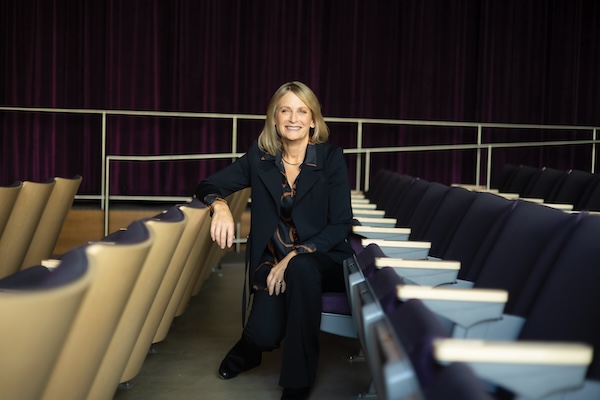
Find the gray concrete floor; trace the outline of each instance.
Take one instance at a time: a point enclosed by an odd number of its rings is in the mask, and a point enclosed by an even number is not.
[[[243,285],[243,265],[239,256],[234,253],[226,256],[218,271],[213,272],[198,295],[193,297],[185,313],[176,319],[166,339],[153,347],[154,352],[148,355],[141,371],[130,383],[131,387],[127,389],[120,388],[113,399],[120,400],[207,399],[211,400],[252,399],[280,399],[282,389],[278,384],[281,349],[264,354],[262,365],[231,380],[223,381],[217,375],[217,369],[223,357],[241,335],[241,292]],[[366,362],[349,363],[346,359],[359,351],[358,341],[333,335],[321,333],[321,355],[317,382],[312,392],[311,399],[352,399],[358,394],[367,390],[370,378]]]

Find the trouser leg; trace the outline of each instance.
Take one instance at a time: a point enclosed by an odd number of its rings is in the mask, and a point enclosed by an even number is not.
[[[321,297],[323,290],[336,290],[344,288],[342,267],[323,254],[319,253],[299,254],[291,260],[285,273],[286,289],[285,295],[287,316],[285,335],[285,341],[280,379],[280,385],[289,388],[311,387],[315,381],[319,354],[319,345],[320,323],[322,306]]]
[[[244,371],[259,365],[262,359],[262,351],[270,351],[279,347],[284,334],[285,308],[285,299],[281,296],[269,296],[268,292],[264,291],[260,291],[253,294],[253,304],[246,324],[244,328],[240,339],[229,352],[223,361],[229,369],[236,371]]]

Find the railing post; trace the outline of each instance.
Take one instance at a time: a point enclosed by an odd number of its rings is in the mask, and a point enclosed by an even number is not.
[[[357,153],[356,168],[356,180],[355,184],[356,186],[356,190],[361,190],[362,185],[361,182],[362,157],[362,153]],[[357,149],[362,149],[363,132],[362,127],[362,121],[358,121],[357,126]]]
[[[595,174],[596,154],[596,146],[597,134],[597,130],[595,127],[592,132],[592,140],[593,140],[591,152],[591,172]]]
[[[104,209],[105,205],[104,201],[105,197],[104,196],[107,189],[105,180],[106,178],[105,174],[106,160],[107,148],[106,150],[107,142],[107,113],[102,111],[101,116],[101,182],[101,209]]]
[[[476,165],[476,180],[475,184],[480,186],[480,182],[481,160],[481,156],[482,134],[482,126],[480,123],[477,127],[477,144]]]

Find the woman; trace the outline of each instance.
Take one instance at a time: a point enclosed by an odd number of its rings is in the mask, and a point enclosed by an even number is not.
[[[329,131],[321,113],[319,101],[310,88],[299,82],[290,82],[283,85],[275,92],[268,106],[264,129],[245,155],[229,166],[201,182],[195,194],[211,208],[211,237],[222,248],[231,247],[234,236],[234,221],[224,197],[248,186],[252,191],[251,227],[246,255],[252,307],[240,339],[225,357],[219,368],[219,377],[229,379],[260,364],[262,352],[277,349],[285,336],[279,384],[284,387],[282,399],[306,399],[315,380],[318,361],[321,306],[321,292],[326,291],[345,291],[342,261],[353,254],[346,239],[351,227],[352,216],[348,173],[341,149],[327,143]]]

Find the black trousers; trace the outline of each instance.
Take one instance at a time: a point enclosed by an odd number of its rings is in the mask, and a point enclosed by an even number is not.
[[[321,298],[322,292],[345,291],[345,286],[342,265],[333,261],[323,253],[316,252],[308,254],[300,254],[292,258],[285,273],[286,290],[284,294],[270,296],[267,291],[254,292],[251,310],[243,334],[243,339],[258,351],[269,351],[279,347],[285,337],[279,385],[289,388],[311,387],[315,381],[319,354],[319,342],[321,311],[322,307]]]

